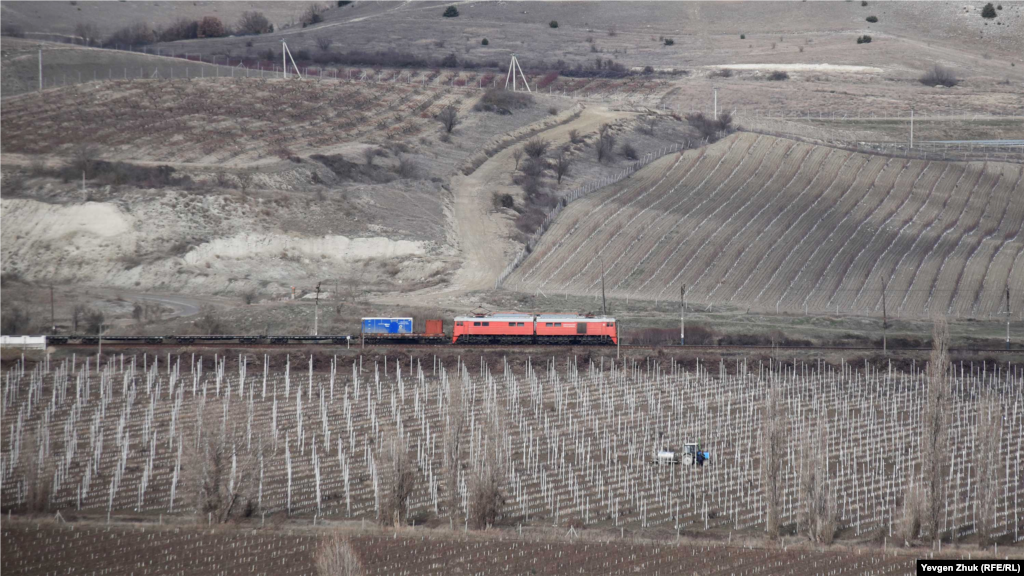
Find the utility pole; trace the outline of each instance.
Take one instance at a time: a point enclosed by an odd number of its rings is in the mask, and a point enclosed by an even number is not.
[[[886,301],[886,297],[885,293],[886,289],[886,284],[883,278],[882,283],[882,293],[883,315],[883,353],[887,355],[887,343],[886,336],[887,322]]]
[[[718,89],[716,86],[714,89],[713,87],[714,97],[713,114],[716,121],[718,120],[717,103],[717,93]]]
[[[43,89],[44,82],[43,79],[42,54],[42,49],[40,46],[38,54],[38,69],[39,89],[40,93]]]
[[[602,270],[601,277],[602,301],[602,315],[606,317],[607,315],[606,299],[605,294],[605,281],[604,283],[605,269],[603,263],[603,259],[599,257],[600,262]]]
[[[316,287],[315,305],[314,326],[314,336],[318,336],[318,306],[319,296],[321,289],[321,284],[319,281]]]
[[[685,292],[686,286],[685,284],[681,286],[681,335],[680,342],[681,340],[681,345],[685,346]]]
[[[1010,320],[1011,316],[1010,303],[1010,294],[1008,282],[1007,281],[1006,288],[1006,350],[1010,350]]]
[[[54,290],[52,284],[50,287],[50,293],[51,315],[51,333],[56,334],[55,318],[54,309]]]
[[[914,118],[914,110],[912,106],[910,116],[910,147],[912,150],[914,138],[913,136]]]

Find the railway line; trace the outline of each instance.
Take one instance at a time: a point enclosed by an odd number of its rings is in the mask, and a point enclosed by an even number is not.
[[[386,349],[446,350],[469,351],[520,350],[562,348],[616,348],[616,345],[585,344],[565,345],[541,344],[453,344],[447,339],[430,342],[409,342],[390,340],[368,340],[361,342],[359,336],[330,335],[326,336],[173,336],[165,337],[119,336],[102,337],[102,346],[115,349],[128,348],[177,348],[184,347],[215,348],[290,349],[314,347],[334,347],[343,346],[347,348]],[[701,345],[652,344],[648,345],[619,345],[618,349],[627,351],[646,350],[741,352],[767,352],[783,350],[798,352],[883,352],[882,347],[866,346],[724,345],[705,344]],[[49,346],[70,349],[94,349],[100,345],[100,339],[95,336],[82,337],[54,337],[47,342]],[[1024,348],[982,348],[954,347],[949,349],[950,353],[967,354],[1024,354]],[[889,347],[884,351],[894,354],[932,351],[930,347]]]

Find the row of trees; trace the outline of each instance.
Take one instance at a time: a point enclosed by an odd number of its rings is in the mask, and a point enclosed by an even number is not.
[[[98,28],[94,25],[81,23],[76,28],[75,34],[81,38],[85,45],[96,45],[113,46],[117,45],[142,46],[160,42],[206,38],[225,37],[231,35],[257,35],[274,31],[274,26],[261,11],[248,11],[243,13],[233,28],[226,25],[217,17],[209,16],[198,19],[180,18],[165,28],[153,27],[145,22],[135,22],[116,31],[105,40],[101,40]]]

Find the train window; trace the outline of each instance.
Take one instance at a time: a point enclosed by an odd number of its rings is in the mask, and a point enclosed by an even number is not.
[[[510,322],[507,324],[511,327],[517,326],[516,325],[516,323],[514,322]]]
[[[553,324],[549,322],[545,324],[547,328],[548,327],[551,327]]]
[[[479,326],[482,324],[479,322],[474,322],[473,325],[475,326]]]
[[[458,327],[459,326],[463,326],[463,322],[457,322]]]
[[[489,322],[483,322],[482,325],[485,326],[489,326]]]
[[[518,324],[517,322],[517,326],[522,327],[525,325],[523,322],[519,322]]]
[[[615,326],[614,325],[613,323],[607,323],[606,326],[611,327]]]
[[[555,327],[561,327],[562,325],[562,323],[555,323]]]

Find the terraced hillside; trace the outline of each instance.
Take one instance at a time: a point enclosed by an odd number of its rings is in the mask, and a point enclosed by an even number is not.
[[[505,283],[506,288],[528,292],[594,294],[600,291],[602,263],[610,296],[655,300],[679,297],[680,286],[687,286],[687,301],[765,310],[883,314],[883,292],[889,315],[920,316],[940,312],[963,317],[981,317],[1005,310],[1006,286],[1010,286],[1012,310],[1024,305],[1024,202],[1020,201],[1024,168],[1020,164],[987,162],[951,163],[868,155],[749,133],[737,133],[711,146],[663,158],[614,188],[575,202],[566,209],[522,266]]]

